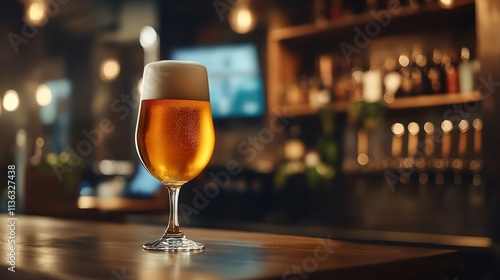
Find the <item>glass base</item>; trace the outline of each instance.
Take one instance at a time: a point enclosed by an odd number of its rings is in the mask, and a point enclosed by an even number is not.
[[[166,251],[182,251],[201,250],[204,248],[204,244],[193,241],[185,237],[163,237],[157,240],[143,245],[143,249],[147,250]]]

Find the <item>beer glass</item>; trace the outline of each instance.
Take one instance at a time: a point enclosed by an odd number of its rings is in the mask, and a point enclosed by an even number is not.
[[[192,241],[183,234],[178,221],[178,195],[182,186],[196,176],[206,167],[213,153],[215,138],[209,99],[208,81],[206,68],[201,64],[193,62],[165,60],[147,64],[144,69],[141,98],[136,131],[136,147],[140,158],[146,169],[168,189],[170,209],[167,229],[161,238],[155,241],[142,245],[145,250],[180,251],[199,250],[203,248],[204,244]]]

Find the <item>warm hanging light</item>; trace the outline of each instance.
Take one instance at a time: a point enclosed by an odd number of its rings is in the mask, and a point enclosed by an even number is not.
[[[50,88],[45,84],[41,84],[37,89],[36,94],[36,99],[37,103],[41,106],[47,106],[52,100],[52,92]]]
[[[234,31],[238,33],[243,34],[247,33],[254,29],[256,22],[255,14],[253,12],[250,8],[247,1],[238,1],[234,7],[231,11],[229,17],[229,22],[230,26]]]
[[[45,24],[47,20],[47,4],[45,0],[30,0],[26,2],[26,10],[25,8],[26,18],[27,22],[32,26],[41,26]]]
[[[453,5],[454,4],[454,0],[439,0],[439,3],[442,7],[447,8],[451,8]]]
[[[120,66],[119,62],[115,59],[105,59],[101,64],[100,72],[100,76],[103,81],[109,81],[113,80],[119,75],[120,71]]]
[[[17,110],[19,106],[19,98],[17,92],[14,90],[8,90],[5,94],[3,98],[3,106],[5,110],[11,112]]]

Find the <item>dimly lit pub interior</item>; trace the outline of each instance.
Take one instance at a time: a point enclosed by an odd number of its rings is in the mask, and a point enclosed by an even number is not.
[[[500,131],[500,96],[500,1],[494,0],[142,0],[5,0],[0,7],[0,207],[1,279],[474,279],[500,279]]]

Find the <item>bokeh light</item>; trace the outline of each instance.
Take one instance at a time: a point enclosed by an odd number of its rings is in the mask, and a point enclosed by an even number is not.
[[[19,97],[16,91],[14,90],[8,90],[5,94],[3,98],[3,105],[4,109],[10,112],[17,110],[19,106]]]
[[[229,18],[229,22],[231,27],[234,31],[238,33],[243,34],[250,32],[255,26],[256,22],[255,17],[251,10],[247,6],[242,4],[235,7],[231,12]]]
[[[120,66],[119,62],[115,59],[107,59],[102,62],[100,72],[101,79],[104,81],[110,81],[116,79],[120,72]]]
[[[52,100],[52,92],[50,88],[45,84],[41,84],[37,89],[36,94],[36,100],[39,106],[47,106]]]
[[[154,45],[157,41],[157,34],[154,28],[150,26],[145,26],[141,29],[140,36],[140,43],[143,48],[148,48]]]
[[[33,0],[34,1],[30,1],[27,5],[26,11],[27,19],[28,23],[33,26],[41,26],[45,24],[47,20],[46,5],[47,4],[43,1],[39,1]]]

